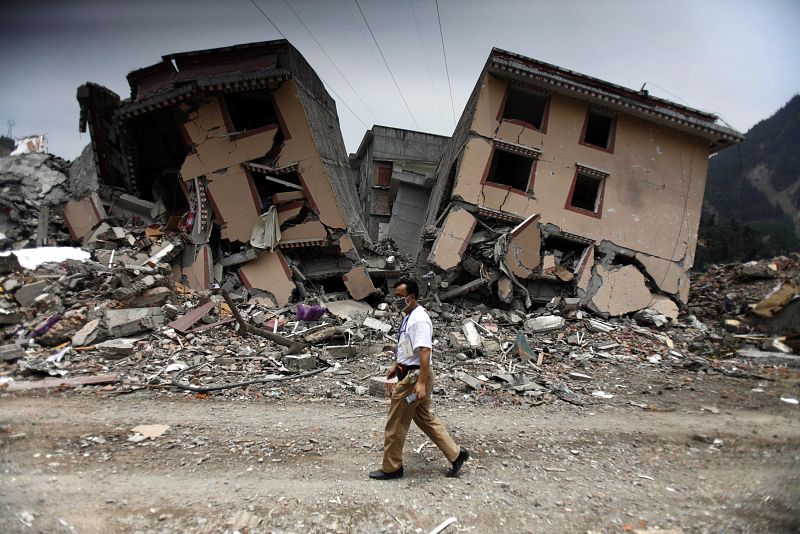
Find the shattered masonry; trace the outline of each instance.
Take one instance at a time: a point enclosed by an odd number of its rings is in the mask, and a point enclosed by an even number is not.
[[[435,293],[452,284],[465,286],[477,277],[498,282],[494,289],[499,299],[520,308],[532,302],[546,303],[555,296],[579,296],[581,304],[601,314],[619,315],[654,306],[671,314],[688,303],[689,271],[693,262],[709,155],[743,140],[740,133],[718,124],[716,116],[538,61],[498,49],[493,49],[439,164],[427,212],[423,246],[419,253],[421,275],[433,268],[436,274],[429,287]]]
[[[357,207],[357,196],[340,131],[335,104],[310,66],[285,39],[163,56],[161,62],[128,74],[131,97],[125,100],[102,86],[88,82],[78,89],[81,131],[89,129],[101,184],[100,196],[124,218],[136,217],[143,223],[159,222],[183,233],[183,243],[175,243],[173,270],[176,277],[194,289],[205,289],[235,273],[250,291],[272,301],[275,306],[286,306],[298,284],[311,280],[344,291],[347,275],[364,263],[358,251],[369,238]],[[85,239],[104,216],[97,196],[68,204],[65,211],[74,239]],[[376,288],[359,278],[359,294],[372,294]],[[304,258],[314,257],[316,270],[305,269]]]

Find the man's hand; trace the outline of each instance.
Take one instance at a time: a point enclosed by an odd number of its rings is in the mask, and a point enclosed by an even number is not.
[[[386,374],[386,378],[388,379],[393,378],[396,372],[398,363],[396,362],[391,366],[389,367]]]
[[[417,395],[417,400],[422,400],[426,397],[427,391],[426,382],[420,377],[417,381],[413,392]]]

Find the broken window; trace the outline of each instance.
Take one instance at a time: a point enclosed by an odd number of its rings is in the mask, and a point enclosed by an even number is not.
[[[607,150],[613,150],[613,136],[614,132],[615,118],[613,114],[609,112],[593,109],[589,109],[584,129],[584,133],[582,143]]]
[[[543,272],[546,273],[556,270],[556,266],[560,266],[575,274],[579,272],[581,265],[589,246],[588,243],[578,241],[559,235],[550,235],[545,238],[542,246],[543,266]]]
[[[530,181],[534,162],[533,158],[528,157],[503,150],[495,149],[493,152],[491,165],[487,177],[487,181],[508,186],[521,191],[527,191]]]
[[[382,187],[389,187],[391,179],[392,171],[392,163],[380,163],[375,165],[375,185]]]
[[[279,124],[278,117],[270,92],[262,90],[223,94],[223,99],[233,132],[241,132],[253,130]]]
[[[543,130],[544,120],[548,103],[548,96],[541,94],[533,93],[512,85],[509,85],[504,108],[502,114],[502,118],[523,122],[539,130]]]
[[[272,174],[266,171],[255,168],[252,165],[247,168],[254,184],[262,206],[262,210],[267,209],[272,203],[272,197],[275,193],[299,191],[303,191],[298,171],[283,172]]]

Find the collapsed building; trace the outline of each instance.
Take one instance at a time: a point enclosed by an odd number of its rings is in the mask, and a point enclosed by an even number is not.
[[[157,223],[177,237],[164,242],[137,261],[171,261],[175,277],[197,290],[234,279],[276,307],[286,306],[295,295],[304,299],[307,285],[364,299],[401,274],[391,255],[396,252],[417,258],[417,271],[434,300],[475,292],[520,310],[561,297],[578,298],[582,306],[604,315],[620,315],[651,307],[671,317],[686,306],[709,155],[743,140],[742,134],[720,124],[717,116],[499,49],[492,50],[451,138],[383,126],[370,128],[355,154],[346,155],[334,102],[311,67],[288,41],[280,40],[163,56],[160,63],[129,73],[130,98],[124,100],[99,84],[88,83],[78,88],[82,131],[89,130],[102,190],[64,208],[73,239],[93,240],[108,216]],[[389,238],[390,249],[378,245]]]
[[[719,124],[717,116],[648,95],[646,90],[635,91],[536,60],[495,48],[490,54],[440,162],[428,207],[420,259],[420,275],[427,275],[428,289],[441,296],[481,289],[520,309],[561,296],[578,297],[582,305],[602,314],[619,315],[650,307],[673,317],[687,301],[709,155],[743,140],[742,134]]]
[[[435,181],[436,169],[441,158],[448,137],[427,133],[376,125],[366,133],[356,153],[350,155],[350,164],[356,172],[360,205],[371,240],[378,241],[389,238],[393,240],[401,254],[417,254],[430,193]]]
[[[80,131],[89,130],[101,186],[100,193],[67,205],[64,213],[74,239],[85,241],[97,235],[98,224],[109,216],[149,223],[158,222],[179,237],[150,252],[150,260],[172,262],[175,277],[195,289],[204,289],[237,275],[252,295],[260,295],[277,307],[286,306],[295,290],[304,295],[306,283],[331,291],[347,291],[358,300],[376,291],[358,249],[370,239],[359,213],[357,195],[341,133],[335,103],[303,56],[286,39],[166,55],[159,63],[128,73],[131,96],[124,100],[105,87],[89,82],[79,87]]]

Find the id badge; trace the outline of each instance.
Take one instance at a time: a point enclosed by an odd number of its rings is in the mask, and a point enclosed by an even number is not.
[[[401,358],[406,360],[411,358],[413,355],[413,348],[411,344],[410,339],[408,335],[404,334],[401,338],[399,346],[399,350]]]

